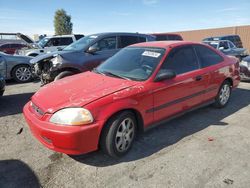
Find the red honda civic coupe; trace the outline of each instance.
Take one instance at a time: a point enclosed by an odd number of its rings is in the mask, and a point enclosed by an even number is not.
[[[136,44],[123,49],[92,71],[73,76],[54,82],[41,88],[24,107],[24,116],[34,136],[45,146],[58,152],[75,155],[82,154],[96,150],[100,147],[104,152],[113,157],[120,157],[127,153],[131,147],[138,131],[142,131],[198,107],[213,103],[215,107],[221,108],[228,104],[232,88],[236,87],[240,82],[239,71],[239,64],[235,58],[228,57],[213,48],[203,44],[181,41],[165,41],[163,42],[149,42]]]

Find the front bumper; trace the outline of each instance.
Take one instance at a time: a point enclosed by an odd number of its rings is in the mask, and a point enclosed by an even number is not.
[[[59,152],[73,155],[77,155],[87,153],[98,149],[98,145],[100,132],[100,128],[104,122],[97,122],[90,125],[78,126],[67,126],[54,124],[40,118],[34,113],[32,111],[30,106],[30,102],[24,106],[23,113],[32,133],[43,145],[52,150]]]

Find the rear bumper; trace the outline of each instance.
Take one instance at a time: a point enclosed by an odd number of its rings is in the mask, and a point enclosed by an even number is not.
[[[97,150],[98,146],[100,131],[100,126],[104,122],[97,122],[89,125],[81,126],[70,126],[58,125],[45,121],[39,119],[36,114],[32,113],[29,109],[30,102],[25,105],[23,112],[25,118],[29,126],[31,131],[36,138],[45,146],[50,149],[55,151],[68,154],[77,155],[87,153],[92,151]]]

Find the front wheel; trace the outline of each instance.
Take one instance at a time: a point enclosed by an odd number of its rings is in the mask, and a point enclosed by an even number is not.
[[[116,158],[124,156],[129,150],[130,150],[135,138],[136,134],[136,129],[137,125],[136,120],[133,113],[128,111],[123,112],[116,115],[108,121],[106,125],[104,125],[104,126],[100,142],[100,145],[103,151],[110,156]]]
[[[14,68],[12,73],[13,75],[14,80],[20,83],[24,83],[28,82],[32,80],[32,76],[31,67],[28,65],[19,65]]]
[[[218,108],[222,108],[226,106],[228,104],[231,94],[231,85],[228,81],[224,81],[220,88],[220,89],[215,99],[215,101],[214,106]]]

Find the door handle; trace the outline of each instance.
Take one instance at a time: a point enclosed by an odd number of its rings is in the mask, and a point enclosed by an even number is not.
[[[195,80],[198,81],[202,80],[202,76],[200,75],[198,76],[197,77],[196,75]]]

